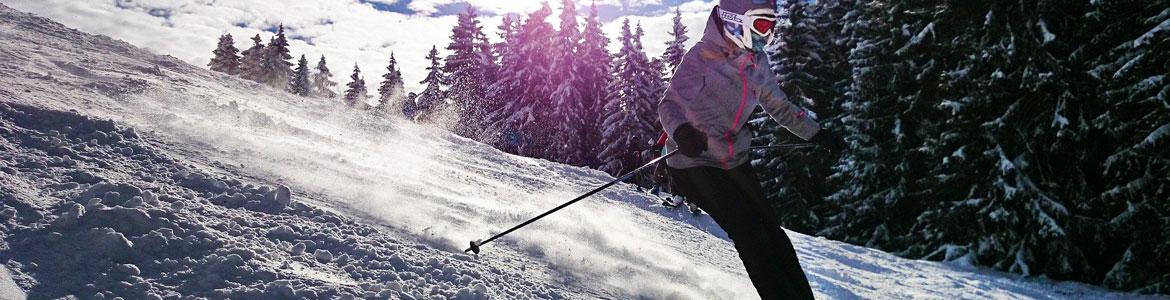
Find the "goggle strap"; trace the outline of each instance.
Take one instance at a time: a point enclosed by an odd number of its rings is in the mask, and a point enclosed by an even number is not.
[[[744,24],[744,15],[725,10],[723,8],[719,8],[719,17],[725,22],[737,24]]]

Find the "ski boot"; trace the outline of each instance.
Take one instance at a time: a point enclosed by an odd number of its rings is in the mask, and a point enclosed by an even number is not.
[[[678,206],[678,204],[674,203],[671,197],[666,197],[661,203],[662,206],[670,208],[677,208]]]
[[[702,214],[702,210],[695,204],[691,202],[687,201],[686,202],[686,206],[687,204],[688,208],[693,215],[698,215]]]

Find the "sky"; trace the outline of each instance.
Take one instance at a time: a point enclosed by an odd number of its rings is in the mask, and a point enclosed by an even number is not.
[[[294,60],[304,53],[313,65],[321,55],[325,56],[339,86],[347,82],[356,63],[372,90],[380,81],[392,52],[395,56],[405,77],[407,91],[420,91],[428,63],[424,58],[433,45],[437,45],[442,55],[448,55],[445,49],[457,14],[471,4],[479,10],[485,32],[494,40],[503,15],[511,13],[526,14],[540,8],[542,0],[302,0],[292,1],[270,0],[0,0],[5,5],[45,17],[85,32],[105,35],[128,42],[156,53],[171,55],[198,66],[207,66],[220,35],[230,33],[241,51],[251,46],[250,37],[259,33],[266,44],[280,23],[285,26]],[[607,36],[612,40],[618,36],[622,20],[628,18],[633,23],[641,22],[646,32],[643,42],[649,55],[660,56],[670,38],[671,20],[676,7],[682,11],[684,24],[688,27],[689,45],[697,42],[708,13],[718,0],[596,0]],[[582,25],[591,1],[574,0]],[[557,26],[561,0],[548,1],[555,11],[549,22]],[[611,50],[616,51],[617,43],[611,43]]]

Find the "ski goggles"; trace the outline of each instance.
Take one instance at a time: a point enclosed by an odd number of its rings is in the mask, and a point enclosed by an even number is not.
[[[749,50],[757,51],[761,51],[764,46],[771,43],[773,30],[776,24],[777,15],[774,9],[761,8],[750,10],[745,14],[740,14],[732,12],[719,8],[718,14],[720,19],[724,21],[724,31],[733,42],[739,46]]]

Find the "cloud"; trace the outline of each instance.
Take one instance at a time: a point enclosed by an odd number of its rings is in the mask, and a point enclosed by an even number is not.
[[[449,42],[450,31],[457,19],[452,15],[430,15],[424,12],[460,2],[470,2],[486,12],[481,21],[490,38],[496,38],[496,29],[501,21],[498,13],[527,13],[540,7],[540,0],[489,1],[485,0],[415,0],[405,4],[420,13],[411,14],[381,10],[371,3],[386,5],[403,5],[403,0],[326,0],[282,1],[246,0],[220,1],[182,0],[119,0],[115,1],[79,0],[0,0],[10,7],[49,18],[82,31],[110,36],[161,54],[169,54],[196,65],[205,66],[209,61],[219,35],[230,32],[235,39],[237,48],[245,49],[251,46],[250,37],[259,33],[266,43],[276,26],[283,24],[290,39],[290,47],[295,57],[305,54],[313,63],[321,54],[326,56],[338,82],[345,84],[354,64],[359,65],[368,84],[374,86],[379,83],[391,52],[395,54],[404,73],[407,91],[419,91],[428,63],[424,58],[432,45],[437,45],[442,53]],[[660,5],[655,16],[628,16],[634,21],[641,21],[647,33],[644,42],[650,55],[661,55],[669,36],[672,11],[659,0],[597,0],[598,5],[618,5],[627,1],[631,7],[650,7]],[[684,12],[684,22],[690,28],[691,44],[697,41],[708,10],[715,1],[692,0],[680,5]],[[610,39],[617,39],[620,28],[620,18],[605,24],[605,30]],[[560,1],[552,0],[549,4],[559,11]],[[584,15],[588,9],[579,7],[578,12]]]
[[[616,40],[620,37],[622,20],[626,19],[630,20],[632,31],[636,24],[641,23],[645,32],[642,42],[648,55],[654,56],[662,54],[665,50],[667,42],[673,39],[671,32],[673,28],[673,20],[674,12],[672,8],[668,13],[654,16],[627,16],[605,24],[603,30],[611,40],[610,47],[610,52],[617,52],[621,45]],[[679,5],[682,16],[682,24],[686,26],[688,39],[685,44],[688,48],[698,42],[702,35],[710,10],[714,6],[716,1],[702,1],[696,0]]]
[[[560,10],[562,0],[443,0],[412,0],[408,7],[415,12],[428,15],[437,13],[445,6],[461,4],[470,4],[491,15],[500,15],[508,13],[527,13],[540,8],[542,2],[548,2],[553,9]],[[576,0],[577,7],[586,7],[591,3],[595,3],[600,6],[607,6],[638,8],[663,5],[662,0],[602,0],[586,1]]]

